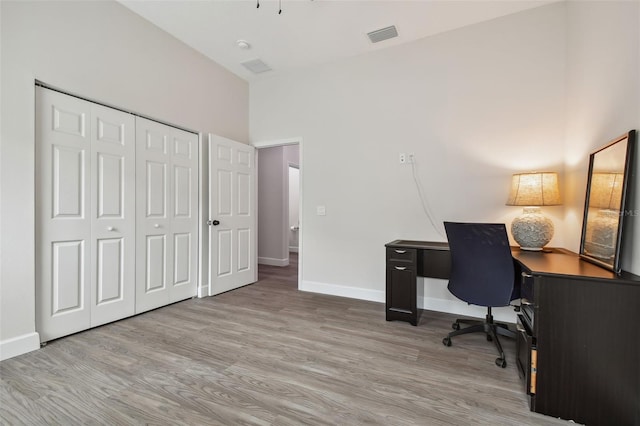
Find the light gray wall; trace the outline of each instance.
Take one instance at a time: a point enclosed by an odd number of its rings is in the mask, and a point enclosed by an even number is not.
[[[384,244],[397,238],[445,240],[442,220],[510,222],[522,209],[505,206],[512,172],[536,170],[563,171],[566,87],[566,63],[565,4],[559,3],[482,23],[403,45],[311,69],[252,83],[250,103],[251,139],[259,141],[299,136],[305,141],[302,153],[303,174],[302,289],[379,301],[384,301]],[[466,304],[456,301],[446,289],[446,282],[431,280],[425,289],[427,308],[466,313]],[[410,165],[397,163],[399,152],[416,154],[416,176],[424,189],[438,226],[432,227],[421,206]],[[552,245],[564,244],[563,207],[551,207],[544,210],[558,225]],[[326,205],[326,216],[315,215],[318,205]]]
[[[590,2],[567,2],[567,122],[565,162],[566,166],[566,215],[564,223],[567,247],[575,251],[579,250],[589,157],[590,153],[603,146],[609,141],[631,129],[640,129],[640,2]],[[623,269],[640,275],[640,166],[640,159],[637,152],[633,204],[628,208],[635,214],[626,217],[622,265]]]
[[[34,104],[36,79],[78,95],[119,107],[198,132],[211,132],[242,142],[248,142],[248,84],[114,1],[1,1],[1,103],[0,258],[0,357],[37,348],[38,338],[35,331],[34,188]]]

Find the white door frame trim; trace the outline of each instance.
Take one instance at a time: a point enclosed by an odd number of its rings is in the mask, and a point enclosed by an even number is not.
[[[298,161],[299,175],[299,223],[300,229],[299,233],[298,264],[298,290],[303,280],[303,263],[304,249],[303,239],[304,234],[303,205],[304,190],[303,145],[303,137],[294,137],[282,139],[250,142],[256,149],[256,158],[258,158],[260,148],[264,148],[299,144],[299,157]]]
[[[208,160],[208,136],[202,132],[198,132],[199,146],[199,188],[198,229],[198,274],[197,295],[198,299],[209,295],[209,291],[208,276],[209,272],[208,267],[208,226],[206,223],[209,214],[208,210],[209,200],[208,173],[209,173]]]
[[[297,144],[302,148],[302,144],[303,140],[302,137],[294,137],[292,138],[281,139],[273,140],[261,141],[251,142],[250,144],[256,148],[256,149],[263,148],[281,146]]]

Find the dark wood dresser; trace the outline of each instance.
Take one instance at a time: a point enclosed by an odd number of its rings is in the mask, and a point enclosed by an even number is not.
[[[539,253],[514,250],[513,255],[522,268],[522,308],[518,316],[517,365],[530,399],[530,407],[532,411],[589,425],[640,425],[640,277],[625,273],[620,276],[582,260],[575,253],[562,249],[553,249],[551,253]]]

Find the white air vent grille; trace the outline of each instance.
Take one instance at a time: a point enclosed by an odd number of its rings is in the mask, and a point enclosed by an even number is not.
[[[258,73],[262,73],[268,71],[272,70],[271,69],[268,65],[261,60],[259,59],[253,59],[255,60],[251,60],[240,63],[250,71],[257,74]]]
[[[367,34],[372,43],[376,43],[392,38],[397,37],[398,35],[396,28],[394,25],[388,27],[380,29],[370,32]]]

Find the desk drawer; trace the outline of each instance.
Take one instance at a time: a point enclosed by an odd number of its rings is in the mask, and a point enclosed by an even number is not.
[[[527,395],[535,395],[535,376],[533,375],[535,370],[532,369],[532,354],[535,350],[534,339],[524,317],[518,314],[516,329],[517,327],[516,338],[516,364],[519,375],[523,381]]]
[[[533,276],[527,271],[522,271],[521,276],[521,297],[526,300],[533,305],[535,301],[534,284],[535,280]]]
[[[398,248],[389,247],[387,250],[387,262],[393,262],[397,261],[414,263],[416,262],[417,250],[413,249]]]
[[[533,276],[527,272],[523,271],[521,275],[520,291],[521,301],[521,313],[520,318],[532,335],[535,335],[535,314],[536,308],[534,286],[535,280]]]

